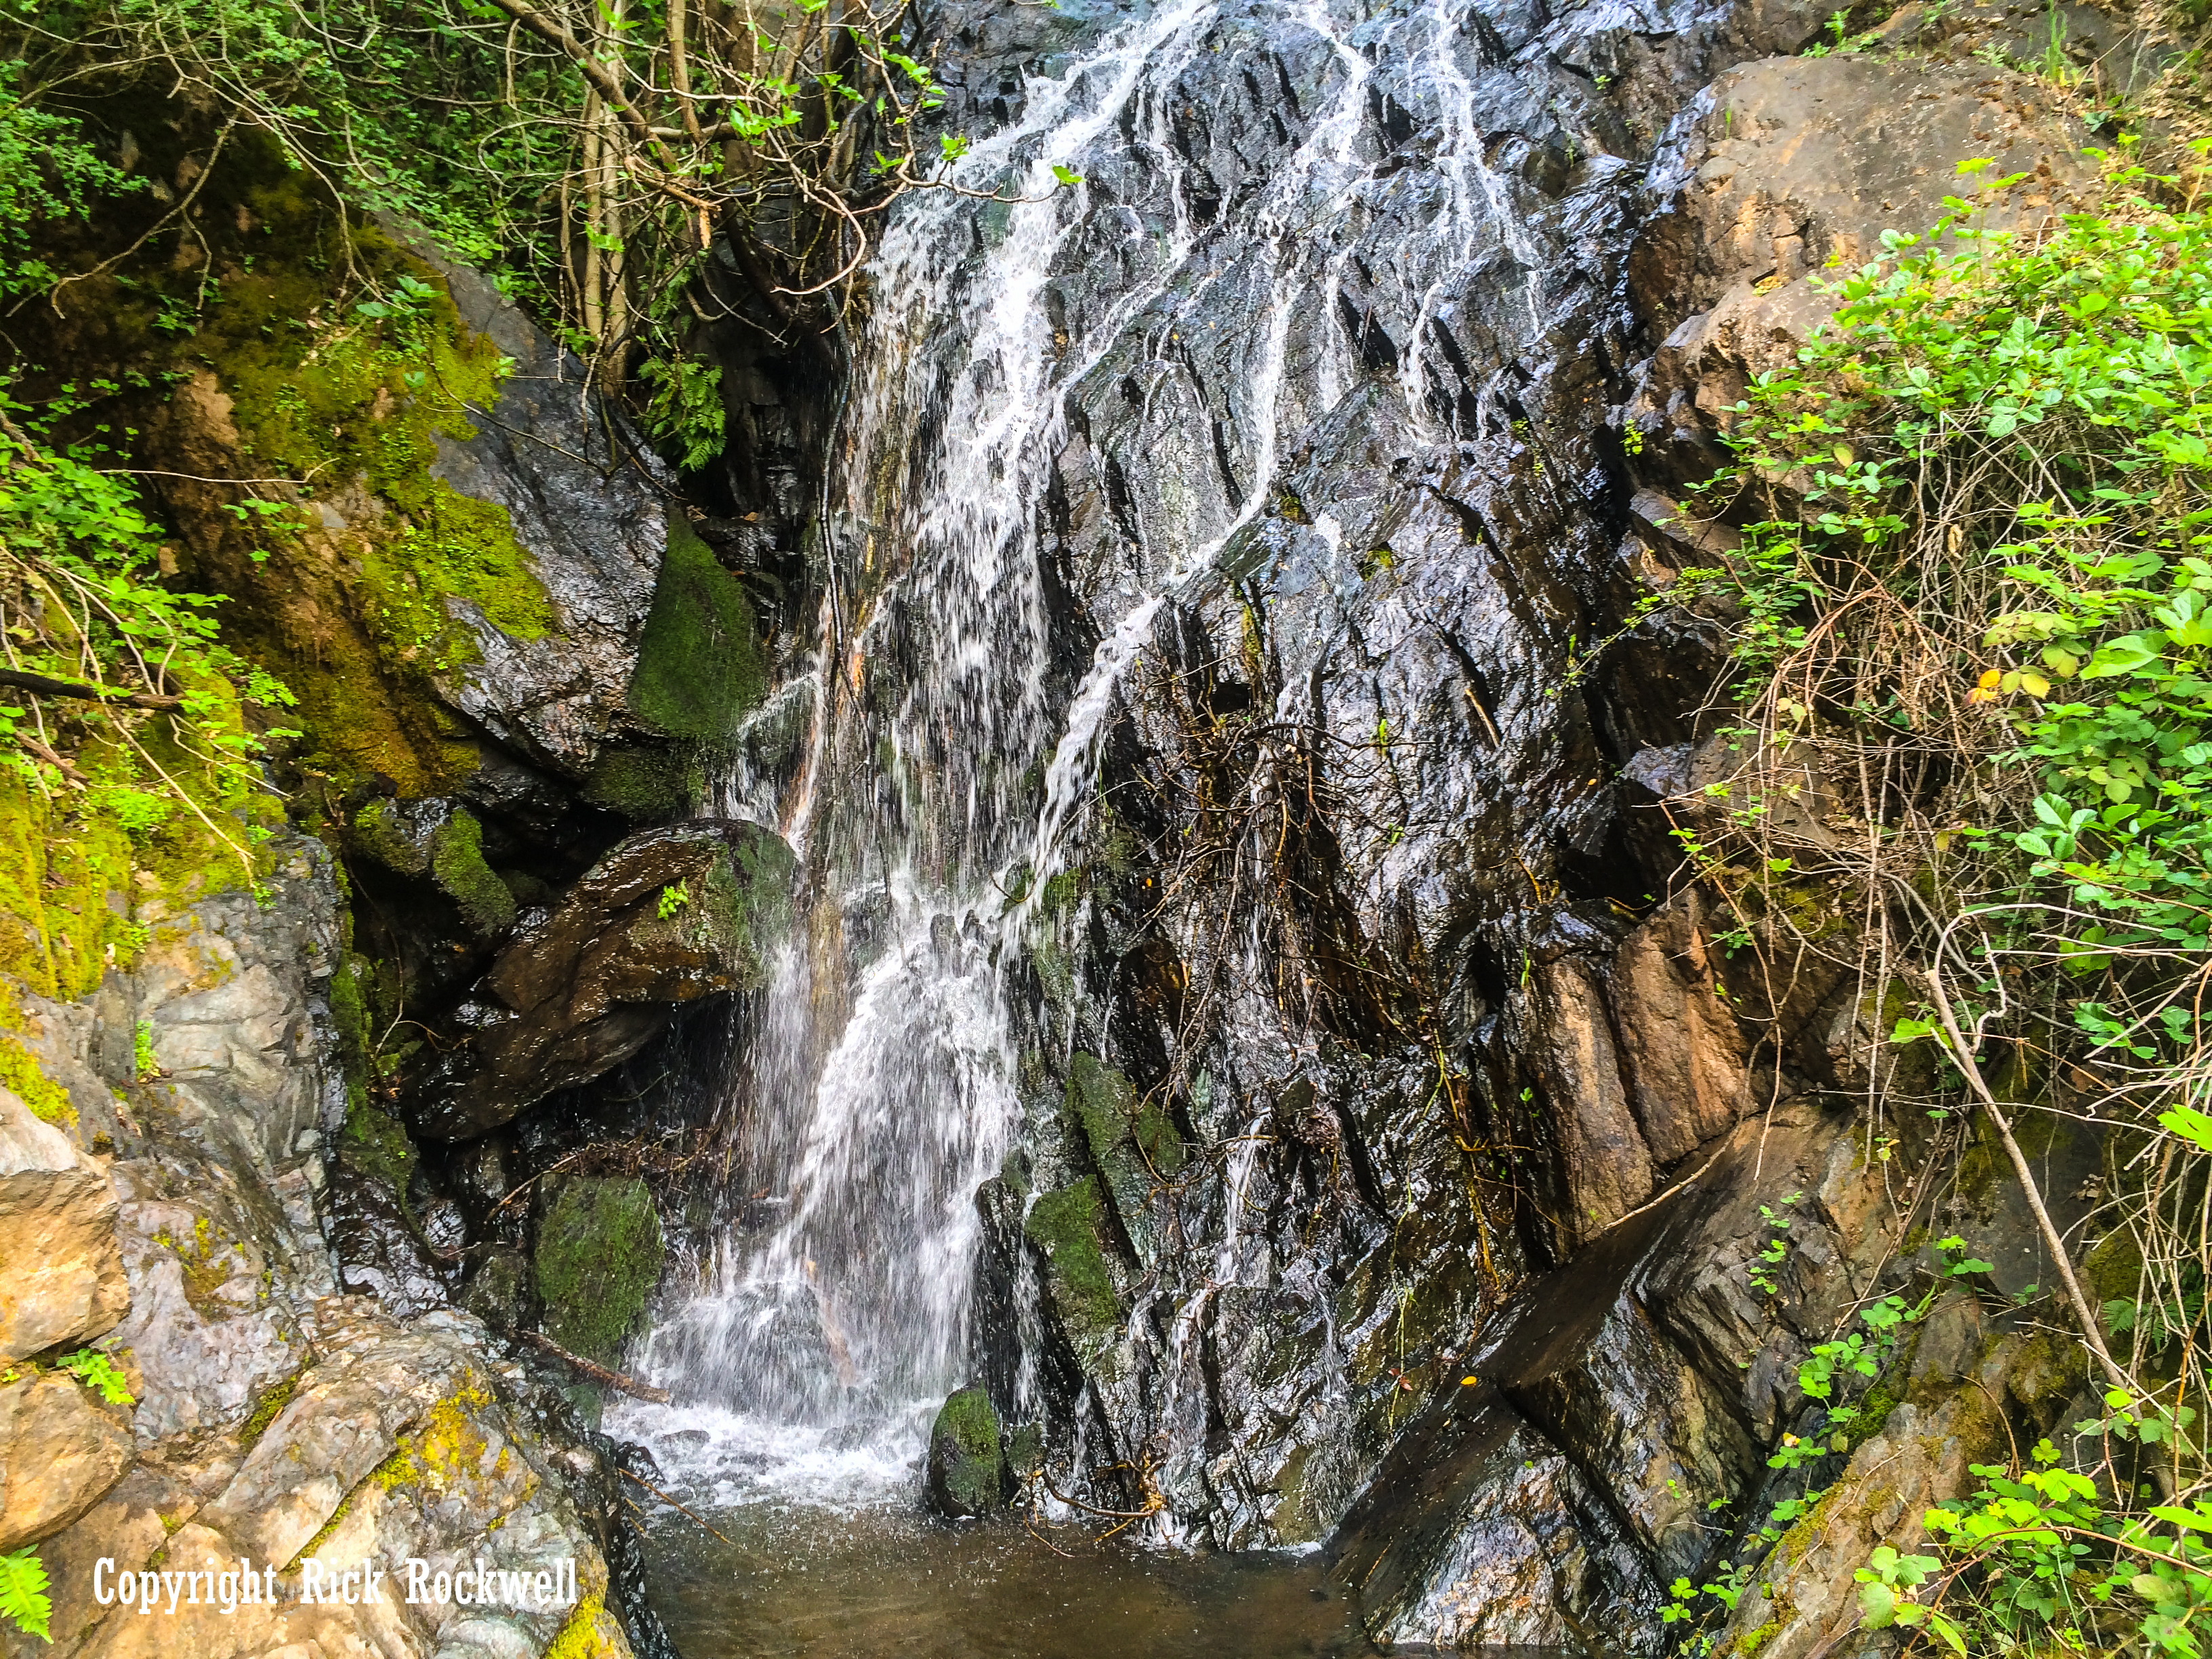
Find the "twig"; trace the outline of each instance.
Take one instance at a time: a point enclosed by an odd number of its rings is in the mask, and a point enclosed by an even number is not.
[[[627,1468],[617,1466],[621,1474],[651,1493],[657,1498],[690,1519],[716,1538],[733,1548],[738,1547],[732,1541],[696,1513],[658,1487]]]
[[[524,1331],[514,1333],[515,1339],[556,1358],[592,1381],[651,1403],[667,1404],[673,1399],[670,1392],[604,1367],[569,1352],[539,1333]]]
[[[0,669],[0,684],[40,696],[60,697],[137,708],[162,710],[180,708],[183,699],[179,696],[163,696],[149,692],[125,693],[15,670]]]

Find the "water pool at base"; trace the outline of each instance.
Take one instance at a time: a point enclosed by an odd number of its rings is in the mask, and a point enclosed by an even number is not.
[[[1139,1550],[1060,1528],[1047,1545],[1013,1518],[954,1526],[896,1508],[842,1512],[798,1506],[757,1505],[705,1514],[727,1543],[659,1505],[645,1524],[649,1595],[684,1659],[1344,1659],[1373,1653],[1347,1598],[1325,1580],[1319,1554],[1192,1555]]]

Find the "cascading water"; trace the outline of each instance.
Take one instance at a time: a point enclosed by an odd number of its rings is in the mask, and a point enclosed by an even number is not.
[[[1263,11],[1269,27],[1320,44],[1326,101],[1231,228],[1194,213],[1187,161],[1170,132],[1187,95],[1179,82],[1221,24],[1224,0],[1178,0],[1103,33],[1055,78],[1030,81],[1023,118],[973,147],[957,179],[1007,201],[922,193],[904,204],[870,270],[871,309],[837,465],[842,510],[830,514],[838,571],[810,680],[786,686],[762,718],[787,720],[793,702],[811,702],[811,749],[796,781],[742,774],[724,781],[721,808],[777,823],[797,845],[811,880],[810,923],[779,958],[732,1108],[745,1127],[739,1170],[752,1224],[720,1237],[703,1290],[663,1314],[635,1363],[678,1391],[673,1407],[622,1407],[618,1426],[731,1498],[863,1501],[909,1492],[931,1412],[967,1375],[980,1185],[999,1170],[1021,1119],[1003,981],[1083,808],[1114,694],[1164,605],[1216,584],[1214,565],[1270,504],[1284,422],[1326,416],[1354,383],[1360,346],[1338,315],[1347,222],[1375,185],[1368,125],[1379,45],[1399,41],[1446,112],[1448,198],[1401,274],[1424,326],[1443,301],[1437,266],[1498,250],[1520,283],[1531,336],[1540,330],[1539,279],[1468,113],[1460,36],[1441,7],[1358,29],[1316,2]],[[1091,604],[1108,630],[1080,684],[1057,695],[1037,519],[1066,431],[1066,393],[1132,336],[1161,364],[1224,282],[1249,295],[1228,397],[1237,477],[1218,498],[1192,489],[1141,523],[1143,580]],[[1097,254],[1103,236],[1127,275],[1104,306],[1056,332],[1044,298],[1064,260]],[[1271,1266],[1230,1227],[1214,1247],[1214,1283],[1265,1282]],[[1424,421],[1425,348],[1417,343],[1399,366],[1409,415]],[[1286,361],[1298,326],[1320,343],[1291,374]],[[1059,188],[1060,167],[1096,182]]]

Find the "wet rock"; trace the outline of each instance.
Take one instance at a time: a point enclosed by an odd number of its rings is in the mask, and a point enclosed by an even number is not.
[[[576,1177],[562,1181],[538,1224],[532,1267],[536,1292],[544,1307],[544,1334],[569,1351],[610,1367],[617,1364],[624,1343],[638,1327],[659,1278],[665,1254],[661,1227],[650,1188],[637,1178]]]
[[[1121,1320],[1121,1304],[1109,1263],[1109,1252],[1115,1248],[1111,1240],[1107,1202],[1097,1178],[1087,1178],[1036,1197],[1024,1220],[1024,1232],[1045,1257],[1047,1289],[1054,1312],[1070,1345],[1087,1358],[1102,1352],[1112,1341]]]
[[[130,1307],[130,1290],[113,1231],[118,1201],[104,1171],[59,1128],[41,1121],[11,1091],[0,1088],[0,1363],[98,1336],[113,1327]]]
[[[1188,1152],[1171,1120],[1156,1102],[1141,1100],[1126,1074],[1080,1051],[1072,1058],[1066,1102],[1068,1111],[1078,1124],[1140,1262],[1149,1265],[1158,1250],[1158,1230],[1152,1213],[1154,1198],[1164,1182],[1182,1170]]]
[[[64,1372],[27,1374],[0,1386],[0,1553],[62,1529],[88,1510],[121,1478],[132,1456],[132,1437],[121,1413],[98,1403],[91,1389]]]
[[[951,1519],[970,1519],[1004,1507],[1009,1477],[999,1416],[984,1390],[970,1386],[949,1396],[934,1420],[929,1440],[927,1480],[930,1503],[939,1513]]]
[[[496,1127],[549,1094],[587,1082],[634,1054],[665,1029],[674,1005],[763,983],[768,950],[787,922],[795,866],[790,851],[773,832],[748,823],[706,820],[633,836],[622,842],[577,883],[552,913],[532,912],[455,1019],[465,1041],[437,1056],[406,1106],[416,1131],[433,1139],[466,1139]]]
[[[1640,1129],[1656,1164],[1668,1167],[1728,1130],[1755,1105],[1747,1070],[1747,1047],[1741,1028],[1726,1006],[1708,957],[1708,943],[1687,899],[1663,909],[1623,939],[1615,962],[1609,995]]]

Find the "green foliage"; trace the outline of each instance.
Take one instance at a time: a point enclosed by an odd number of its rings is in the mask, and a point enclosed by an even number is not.
[[[51,1584],[41,1560],[34,1550],[27,1548],[0,1555],[0,1616],[9,1619],[22,1632],[51,1643],[48,1626],[52,1608],[47,1591]]]
[[[665,921],[672,919],[692,902],[687,882],[679,882],[663,888],[658,898],[657,909],[659,919]]]
[[[688,357],[655,358],[648,360],[640,372],[640,379],[652,389],[646,412],[648,430],[687,471],[701,469],[721,453],[725,436],[726,410],[722,398],[720,366]]]
[[[57,274],[33,253],[33,231],[40,220],[86,216],[99,197],[143,187],[143,180],[130,178],[98,155],[82,132],[81,121],[70,115],[33,107],[24,102],[20,86],[25,65],[19,61],[0,63],[0,299],[43,291]]]
[[[136,1402],[125,1376],[107,1353],[87,1347],[65,1356],[56,1364],[89,1389],[94,1389],[108,1404],[129,1406]]]
[[[730,308],[704,254],[717,233],[749,240],[750,262],[805,307],[822,294],[808,326],[833,325],[865,252],[872,216],[905,187],[940,178],[959,153],[933,138],[923,149],[914,122],[943,101],[930,68],[907,51],[903,4],[850,3],[823,27],[818,0],[757,14],[714,6],[618,8],[563,0],[506,8],[476,0],[380,0],[336,9],[283,0],[14,0],[5,15],[21,52],[22,109],[0,102],[0,163],[46,144],[58,159],[23,168],[0,204],[52,213],[120,181],[40,100],[49,88],[188,85],[198,106],[275,136],[290,157],[357,205],[427,225],[446,246],[546,316],[613,388],[641,359],[652,390],[647,421],[687,466],[704,465],[723,441],[715,373],[684,351],[696,319]]]
[[[2112,1415],[2080,1426],[2107,1442],[2101,1474],[2064,1468],[2046,1444],[2028,1468],[1977,1466],[1978,1490],[1927,1515],[1931,1554],[1887,1540],[1857,1574],[1866,1626],[1912,1629],[1954,1652],[2199,1651],[2195,1626],[2212,1602],[2197,1508],[2151,1501],[2158,1480],[2190,1495],[2206,1467],[2186,1407],[2204,1389],[2204,1279],[2196,1258],[2212,1129],[2199,987],[2212,933],[2212,223],[2179,191],[2119,164],[2108,206],[2030,239],[1987,229],[1978,199],[1957,198],[1928,235],[1888,234],[1887,257],[1838,278],[1839,309],[1790,372],[1762,378],[1739,408],[1739,458],[1707,491],[1747,525],[1741,556],[1688,581],[1735,600],[1744,775],[1730,785],[1736,801],[1775,802],[1808,775],[1867,779],[1875,812],[1824,849],[1740,814],[1698,833],[1700,870],[1714,879],[1778,853],[1888,908],[1886,966],[1907,988],[1871,988],[1896,1045],[1929,1043],[1942,1061],[1927,1103],[1939,1120],[1969,1101],[2021,1113],[2052,1102],[2063,1078],[2067,1109],[2104,1125],[2115,1185],[2098,1231],[2130,1242],[2133,1294],[2103,1286],[2103,1322],[2134,1385],[2112,1393]],[[1893,1297],[1867,1309],[1869,1329],[1815,1349],[1804,1391],[1820,1400],[1882,1366],[1885,1338],[1918,1313]],[[1947,1279],[1990,1272],[1956,1238],[1942,1242]],[[1832,1403],[1826,1420],[1849,1437],[1857,1426]]]

